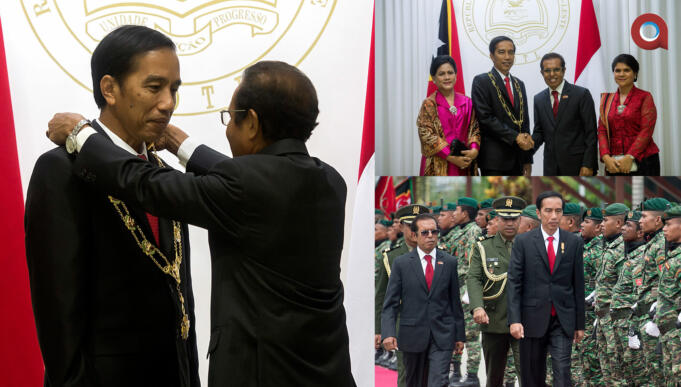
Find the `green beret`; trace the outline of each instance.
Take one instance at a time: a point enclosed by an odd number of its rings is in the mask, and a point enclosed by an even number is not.
[[[629,211],[626,217],[626,221],[638,222],[640,220],[641,216],[641,212],[639,211]]]
[[[468,206],[473,208],[476,209],[478,208],[478,203],[475,199],[468,197],[463,197],[458,199],[457,204],[457,205]]]
[[[674,205],[676,206],[671,206],[664,211],[664,219],[679,218],[681,217],[681,205]]]
[[[402,222],[409,224],[411,224],[412,220],[418,215],[426,213],[430,213],[430,209],[424,205],[413,204],[402,207],[396,211],[396,217]]]
[[[585,215],[585,219],[590,219],[600,221],[604,220],[603,219],[602,211],[600,207],[596,207],[588,209],[587,210]]]
[[[457,204],[455,203],[448,202],[442,209],[442,211],[454,211],[456,208]]]
[[[521,198],[513,196],[505,196],[497,199],[493,201],[493,206],[496,211],[497,215],[504,218],[514,218],[518,217],[526,206],[526,202]]]
[[[439,214],[441,212],[442,208],[442,206],[432,206],[431,209],[433,214]]]
[[[536,212],[536,205],[532,204],[530,205],[529,205],[521,212],[521,216],[524,216],[535,220],[539,220],[539,219]]]
[[[581,215],[581,208],[579,204],[573,203],[567,203],[564,205],[563,214],[566,215]]]
[[[379,209],[375,209],[375,215],[382,215],[383,213],[383,211]]]
[[[496,210],[491,210],[493,211],[490,211],[487,215],[488,220],[490,220],[494,219],[497,215],[497,214]]]
[[[482,201],[481,201],[479,205],[480,209],[489,209],[493,208],[492,204],[494,200],[495,199],[489,198]]]
[[[606,216],[621,215],[626,214],[629,212],[629,208],[625,205],[621,203],[613,203],[606,207],[603,215]]]
[[[377,223],[379,223],[385,226],[386,227],[391,227],[393,223],[393,221],[389,220],[381,220]]]
[[[647,200],[643,203],[641,211],[665,211],[671,203],[667,199],[661,198],[652,198]]]

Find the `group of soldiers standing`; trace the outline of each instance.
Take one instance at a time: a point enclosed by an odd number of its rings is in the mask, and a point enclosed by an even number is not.
[[[586,319],[585,339],[573,346],[571,372],[574,386],[681,386],[681,227],[681,206],[659,197],[645,200],[635,211],[620,203],[586,209],[575,203],[565,203],[559,228],[580,235],[584,242],[584,264]],[[431,208],[416,204],[399,208],[390,220],[384,218],[379,210],[376,215],[375,289],[376,364],[398,368],[398,387],[406,386],[400,355],[381,350],[381,311],[393,261],[416,247],[416,238],[409,228],[412,219],[420,213],[432,213],[437,216],[440,233],[438,248],[457,258],[458,277],[465,318],[467,362],[466,371],[461,372],[461,355],[452,354],[450,386],[479,386],[478,373],[482,352],[489,352],[485,346],[502,345],[509,347],[505,367],[498,366],[496,359],[485,357],[487,381],[503,379],[504,386],[513,386],[519,372],[517,340],[499,341],[500,335],[508,335],[505,283],[512,243],[517,235],[541,226],[535,205],[527,205],[523,199],[512,197],[484,200],[479,203],[474,199],[462,196],[457,202]],[[547,385],[552,385],[551,372],[547,372]],[[546,368],[551,371],[550,356]]]

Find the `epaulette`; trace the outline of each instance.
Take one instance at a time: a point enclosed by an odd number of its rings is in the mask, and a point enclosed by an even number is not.
[[[383,250],[382,254],[383,253],[388,253],[401,247],[403,245],[401,244],[397,244],[399,245],[395,245],[394,247]]]
[[[477,240],[481,242],[482,241],[493,238],[495,236],[493,235],[482,235],[478,237]]]

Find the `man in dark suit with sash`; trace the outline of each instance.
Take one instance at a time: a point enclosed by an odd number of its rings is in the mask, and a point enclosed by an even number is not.
[[[564,80],[565,70],[565,62],[562,56],[556,53],[548,53],[542,59],[540,65],[542,75],[548,87],[534,97],[534,129],[532,135],[535,153],[545,142],[544,155],[544,169],[543,174],[547,176],[589,176],[598,171],[597,154],[597,132],[595,110],[592,97],[588,89],[571,84]]]
[[[518,236],[513,245],[508,276],[508,320],[511,335],[520,341],[520,354],[521,384],[526,387],[544,386],[546,377],[546,361],[547,351],[551,353],[554,386],[571,386],[570,360],[573,340],[578,343],[583,337],[585,315],[584,306],[583,241],[578,235],[559,229],[559,224],[564,206],[562,195],[552,191],[546,191],[538,195],[536,203],[538,216],[542,222],[540,227]]]
[[[67,148],[59,147],[45,153],[37,161],[28,187],[25,218],[26,246],[32,298],[39,342],[45,366],[45,386],[140,386],[199,387],[193,296],[191,284],[187,225],[170,216],[152,216],[133,201],[122,200],[110,190],[99,190],[73,175],[74,159],[71,141]],[[180,83],[179,64],[173,42],[161,33],[141,26],[125,26],[113,31],[102,40],[93,53],[91,62],[95,100],[101,112],[98,121],[78,123],[76,132],[89,123],[108,146],[139,161],[153,171],[165,164],[147,146],[163,132],[175,106],[175,92]]]
[[[515,51],[515,46],[512,40],[504,35],[493,38],[489,45],[490,57],[495,65],[489,72],[477,75],[473,81],[471,95],[480,126],[481,138],[481,146],[478,160],[481,170],[481,174],[489,176],[530,175],[531,171],[533,141],[529,133],[529,121],[528,102],[524,84],[521,80],[510,74],[510,70],[514,63]]]
[[[397,258],[394,263],[385,298],[381,321],[383,344],[386,350],[400,349],[403,353],[407,387],[445,386],[448,384],[448,374],[452,351],[463,352],[465,337],[463,311],[460,299],[456,259],[437,248],[439,230],[435,218],[429,214],[422,214],[413,219],[412,231],[416,233],[417,248],[408,253]],[[396,321],[399,315],[399,336],[396,331]]]

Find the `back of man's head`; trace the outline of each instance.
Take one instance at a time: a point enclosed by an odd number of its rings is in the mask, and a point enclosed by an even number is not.
[[[144,26],[130,25],[124,25],[112,31],[102,39],[93,52],[91,59],[91,71],[93,83],[93,91],[95,102],[100,109],[106,106],[106,101],[102,94],[100,87],[100,81],[105,75],[109,75],[122,83],[127,75],[134,70],[136,57],[147,52],[164,48],[175,50],[175,44],[164,34]]]
[[[277,61],[261,61],[251,66],[245,70],[235,98],[235,109],[252,109],[257,113],[264,139],[271,142],[287,138],[291,138],[306,141],[310,136],[313,129],[317,126],[318,102],[315,88],[309,78],[297,68],[286,63]],[[246,116],[245,112],[239,112],[234,118],[238,125]]]

